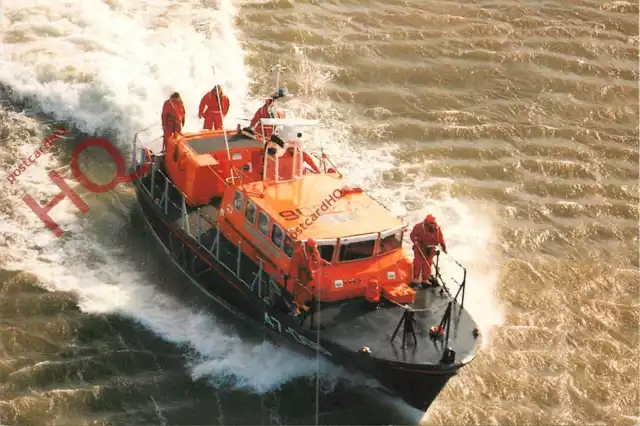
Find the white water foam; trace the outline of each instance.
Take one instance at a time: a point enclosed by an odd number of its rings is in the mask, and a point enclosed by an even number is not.
[[[483,335],[483,348],[489,346],[492,327],[503,323],[503,312],[495,293],[501,262],[493,218],[499,217],[490,205],[481,205],[469,200],[461,201],[450,196],[454,182],[450,179],[429,177],[424,164],[401,162],[397,159],[402,147],[388,140],[384,123],[365,122],[356,115],[339,108],[322,93],[322,88],[332,77],[332,69],[309,64],[304,55],[304,48],[298,48],[298,52],[301,66],[294,77],[296,81],[301,82],[304,93],[286,102],[287,110],[300,117],[319,118],[322,122],[319,141],[312,141],[307,149],[317,153],[322,149],[343,173],[350,184],[361,186],[398,216],[403,217],[410,227],[423,220],[429,212],[435,216],[442,229],[450,256],[442,255],[441,260],[441,273],[447,281],[451,278],[461,283],[465,273],[453,260],[467,268],[467,281],[464,307],[473,315]],[[354,141],[351,128],[369,126],[365,141]],[[392,180],[384,176],[392,172],[396,178]],[[454,283],[450,288],[454,295],[458,288]],[[406,244],[407,253],[412,253],[410,244]],[[402,176],[400,183],[397,179],[398,174]]]
[[[232,102],[227,125],[235,125],[233,118],[250,115],[261,102],[246,99],[248,82],[241,49],[233,33],[234,10],[229,1],[222,1],[217,10],[199,8],[200,2],[138,1],[11,1],[5,4],[3,27],[3,50],[0,65],[0,81],[14,89],[17,95],[30,99],[47,114],[65,121],[90,134],[113,133],[122,150],[126,150],[131,133],[158,121],[162,103],[171,91],[180,90],[187,107],[187,130],[197,130],[196,107],[202,94],[217,82],[222,82]],[[209,315],[195,311],[162,294],[130,265],[123,263],[121,255],[103,251],[83,231],[75,206],[66,199],[50,213],[68,235],[55,240],[20,198],[24,192],[47,199],[59,191],[46,175],[47,167],[55,167],[55,161],[47,156],[20,178],[18,186],[8,187],[3,179],[3,193],[14,204],[2,230],[12,241],[12,260],[9,267],[34,272],[52,288],[79,293],[82,309],[88,312],[118,312],[142,323],[168,340],[193,347],[199,354],[192,367],[194,377],[236,375],[239,384],[261,392],[274,388],[294,377],[312,374],[316,367],[314,361],[301,358],[267,344],[251,345],[220,329]],[[299,115],[319,115],[324,123],[323,135],[331,142],[323,145],[324,150],[346,174],[351,183],[363,185],[400,215],[407,215],[411,223],[421,219],[426,210],[436,214],[445,230],[451,252],[470,268],[469,291],[478,290],[465,305],[473,311],[473,305],[491,298],[491,277],[480,280],[476,266],[486,266],[484,254],[491,235],[491,225],[466,205],[451,199],[434,200],[422,195],[424,190],[439,183],[422,174],[419,167],[404,166],[409,183],[405,185],[383,181],[382,175],[400,167],[393,156],[399,147],[382,143],[379,149],[352,141],[349,127],[356,123],[322,96],[322,84],[330,76],[306,66],[303,71],[309,81],[308,94],[315,96],[291,100],[288,106]],[[487,230],[478,238],[468,242],[467,235],[477,235],[478,229]],[[422,205],[418,210],[407,205],[416,198]],[[31,152],[38,144],[34,143],[20,148]],[[322,368],[332,377],[339,370]],[[383,132],[385,127],[377,127],[372,134]],[[213,79],[214,65],[220,80]],[[59,171],[68,173],[68,166],[62,166]],[[89,261],[90,256],[99,258],[101,262]],[[15,146],[11,155],[19,155]],[[260,358],[260,363],[248,362]]]
[[[90,134],[115,133],[115,139],[127,143],[134,132],[158,123],[162,104],[174,90],[181,93],[187,110],[186,130],[198,130],[202,124],[197,118],[197,107],[203,94],[217,83],[221,83],[231,102],[229,118],[245,115],[244,102],[248,89],[243,54],[232,25],[236,12],[230,1],[220,1],[217,8],[204,8],[199,0],[175,2],[165,0],[132,1],[74,0],[63,1],[9,0],[5,3],[3,32],[4,48],[0,71],[0,82],[9,85],[21,97],[32,99],[42,111],[51,116],[74,125],[81,131]]]
[[[173,90],[180,91],[187,107],[187,131],[200,128],[196,109],[201,96],[216,83],[222,83],[231,101],[229,120],[243,115],[248,84],[241,50],[231,26],[236,12],[229,1],[221,1],[216,9],[203,9],[199,1],[172,2],[168,1],[11,1],[4,3],[2,29],[3,49],[0,64],[0,83],[12,88],[17,98],[29,101],[45,113],[86,133],[98,135],[109,132],[122,152],[126,151],[132,133],[159,120],[162,103]],[[57,169],[74,188],[68,165],[61,165],[48,153],[20,176],[12,186],[3,175],[2,198],[3,267],[32,272],[50,289],[77,293],[81,310],[90,313],[118,313],[139,322],[169,341],[190,346],[197,352],[191,363],[194,377],[211,376],[213,381],[233,373],[240,386],[264,393],[296,377],[312,374],[316,369],[315,361],[302,358],[269,343],[253,344],[243,342],[232,332],[223,330],[209,314],[198,312],[163,294],[139,272],[124,254],[105,249],[84,229],[82,217],[70,200],[65,199],[49,213],[66,233],[57,240],[21,199],[26,192],[42,203],[61,191],[47,176],[48,170]],[[13,114],[15,131],[31,130],[26,138],[12,136],[2,148],[1,163],[3,174],[15,168],[15,161],[33,152],[45,137],[34,120],[20,119]]]

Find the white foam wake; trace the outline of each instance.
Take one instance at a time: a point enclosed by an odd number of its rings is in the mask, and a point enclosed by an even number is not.
[[[248,84],[243,55],[232,25],[236,11],[229,0],[219,1],[216,7],[203,7],[202,2],[195,0],[179,1],[158,0],[136,1],[130,0],[108,1],[99,0],[47,1],[4,0],[3,47],[0,70],[0,82],[9,85],[21,97],[29,97],[46,114],[74,125],[81,131],[90,134],[111,132],[117,141],[127,141],[135,131],[159,122],[162,105],[172,91],[180,91],[187,109],[187,129],[198,129],[201,123],[197,118],[197,106],[202,95],[217,83],[222,83],[231,101],[230,117],[243,116]]]
[[[235,118],[252,114],[260,100],[247,99],[249,79],[232,23],[236,12],[229,1],[221,1],[214,8],[203,8],[200,1],[136,0],[103,1],[99,0],[48,1],[4,0],[0,83],[15,89],[15,96],[33,101],[36,108],[89,134],[109,135],[125,152],[133,132],[158,122],[162,103],[173,90],[180,91],[187,107],[187,131],[200,128],[195,109],[203,93],[217,83],[222,83],[232,101],[227,125],[235,126]],[[20,198],[25,192],[43,201],[60,192],[45,174],[50,167],[68,173],[68,165],[60,165],[49,155],[22,175],[15,186],[2,179],[2,233],[6,237],[3,257],[7,267],[24,269],[38,275],[51,288],[78,293],[82,310],[89,312],[118,312],[142,323],[171,342],[189,345],[199,353],[193,361],[193,377],[210,376],[214,378],[233,373],[239,384],[263,393],[297,376],[313,374],[316,364],[265,343],[252,345],[221,329],[208,314],[197,312],[160,293],[122,254],[105,250],[84,229],[75,206],[65,199],[50,214],[68,234],[56,240]],[[427,211],[435,214],[444,228],[451,253],[469,268],[469,309],[482,308],[476,317],[485,327],[500,321],[492,294],[495,277],[495,259],[485,253],[493,235],[490,220],[476,208],[448,197],[447,184],[427,177],[418,165],[397,164],[397,147],[379,137],[385,126],[372,127],[370,137],[378,145],[352,139],[351,128],[358,119],[322,96],[322,86],[331,75],[307,65],[301,69],[308,87],[299,99],[292,100],[288,106],[298,115],[319,117],[323,122],[324,150],[353,183],[367,187],[371,193],[412,223],[422,219]],[[32,152],[45,135],[34,131],[28,139],[14,138],[2,148],[1,171],[7,171],[14,158]],[[435,196],[426,194],[435,184],[444,189]],[[384,178],[389,172],[401,172],[402,180]]]
[[[2,26],[3,47],[0,62],[0,83],[13,89],[15,97],[30,102],[45,113],[86,133],[103,136],[107,132],[124,153],[132,133],[159,120],[162,103],[174,89],[181,93],[187,107],[187,130],[200,128],[196,108],[202,95],[216,83],[222,83],[231,100],[230,118],[244,115],[248,84],[241,49],[231,26],[236,12],[229,1],[222,1],[214,7],[204,8],[201,1],[103,1],[99,0],[49,1],[8,0],[4,4]],[[66,233],[57,240],[21,199],[26,193],[43,203],[61,191],[47,176],[48,170],[57,169],[71,186],[75,183],[66,164],[59,164],[51,154],[43,156],[11,185],[3,175],[15,167],[15,162],[33,152],[47,134],[34,121],[15,114],[8,114],[2,125],[8,136],[0,152],[2,210],[1,243],[3,267],[35,273],[48,288],[77,293],[81,310],[91,313],[119,313],[143,324],[169,341],[190,346],[197,352],[192,362],[194,377],[234,375],[238,384],[263,393],[295,377],[315,372],[315,362],[289,353],[268,343],[252,344],[243,342],[231,331],[224,331],[209,314],[196,311],[163,294],[139,272],[125,254],[106,249],[88,232],[77,208],[66,198],[49,213]]]
[[[465,307],[473,315],[483,335],[483,347],[489,345],[492,327],[503,322],[503,312],[495,293],[499,275],[500,255],[497,251],[498,241],[492,217],[498,217],[492,206],[467,200],[461,201],[451,196],[454,182],[450,179],[432,177],[425,173],[425,164],[399,161],[401,150],[406,149],[388,139],[384,122],[367,121],[329,100],[321,90],[332,77],[332,67],[321,67],[306,60],[303,48],[298,48],[300,66],[293,74],[296,81],[301,82],[303,93],[287,102],[286,107],[296,116],[321,119],[322,124],[319,141],[310,142],[309,149],[319,153],[321,148],[345,175],[350,183],[362,186],[374,197],[384,204],[395,214],[404,218],[410,229],[415,224],[422,221],[429,213],[434,215],[442,228],[450,256],[441,256],[441,273],[445,279],[454,278],[458,283],[462,282],[464,272],[451,260],[454,259],[467,269]],[[354,139],[352,128],[367,128],[361,140]],[[412,254],[411,247],[406,245],[407,253]],[[457,290],[455,283],[450,289]]]

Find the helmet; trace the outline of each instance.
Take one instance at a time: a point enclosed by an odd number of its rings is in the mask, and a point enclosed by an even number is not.
[[[278,92],[277,96],[280,97],[286,96],[285,95],[286,93],[284,89],[279,89]]]
[[[435,217],[432,215],[430,214],[426,216],[425,221],[425,222],[430,223],[436,223]]]

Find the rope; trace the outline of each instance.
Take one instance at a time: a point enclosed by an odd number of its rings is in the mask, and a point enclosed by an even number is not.
[[[317,295],[316,301],[317,311],[317,322],[316,320],[317,327],[316,334],[317,332],[316,351],[316,397],[315,404],[316,402],[315,425],[317,426],[319,423],[319,361],[320,357],[319,353],[320,343],[320,320],[321,322],[320,313],[320,297],[321,279],[322,275],[321,271],[322,267],[322,263],[321,261],[318,269],[319,277],[318,276]]]
[[[224,128],[224,117],[222,113],[222,108],[220,96],[220,85],[218,85],[218,90],[216,90],[216,93],[220,115],[223,122],[223,129],[222,127],[226,150],[229,163],[231,178],[232,182],[235,180],[233,170],[233,165],[231,159],[228,141],[227,134]],[[212,68],[213,70],[214,77],[217,81],[217,73],[214,65]]]
[[[317,285],[316,308],[317,306],[316,321],[317,326],[316,331],[316,377],[315,422],[315,426],[319,425],[319,381],[320,350],[319,352],[320,344],[320,330],[321,316],[320,299],[321,277],[322,262],[320,260],[320,264],[318,270],[319,275]],[[306,53],[306,47],[300,23],[299,15],[296,15],[297,27],[299,31],[301,39],[303,61],[307,62]],[[307,86],[311,86],[311,76],[309,75]]]

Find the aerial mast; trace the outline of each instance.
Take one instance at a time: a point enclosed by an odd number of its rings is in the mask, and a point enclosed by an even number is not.
[[[276,83],[275,92],[277,95],[280,89],[280,78],[282,71],[287,70],[287,68],[282,66],[281,64],[275,64],[271,69],[271,71],[275,71],[276,75]]]
[[[220,91],[217,89],[216,93],[219,109],[220,107],[220,115],[223,122],[222,128],[223,132],[223,135],[225,143],[225,147],[229,163],[229,166],[231,182],[234,182],[235,180],[232,163],[229,146],[227,134],[226,130],[224,128],[224,118],[222,112],[222,105],[220,95]],[[215,65],[211,68],[213,69],[214,79],[216,81],[218,81],[216,69]]]

